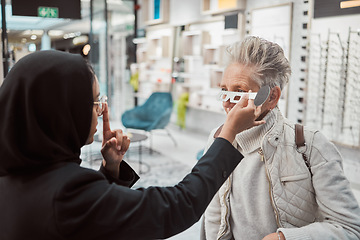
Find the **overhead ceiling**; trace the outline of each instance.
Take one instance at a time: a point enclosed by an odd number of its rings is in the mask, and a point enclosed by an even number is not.
[[[81,0],[81,20],[61,19],[44,18],[36,17],[14,16],[12,14],[11,5],[11,1],[7,0],[6,5],[6,18],[9,43],[21,43],[28,42],[39,43],[44,32],[46,30],[52,39],[62,38],[64,34],[76,32],[80,32],[87,35],[90,31],[90,0]],[[109,11],[114,11],[117,13],[132,14],[132,8],[128,1],[124,2],[121,0],[107,0]],[[30,39],[32,35],[34,39]],[[94,9],[97,9],[95,4]]]

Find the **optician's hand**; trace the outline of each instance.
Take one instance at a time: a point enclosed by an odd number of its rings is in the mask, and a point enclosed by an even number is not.
[[[120,129],[116,130],[111,130],[110,128],[109,117],[108,106],[106,102],[105,107],[103,114],[103,139],[101,152],[104,158],[103,162],[103,166],[107,169],[114,178],[119,178],[119,167],[122,160],[125,154],[128,149],[130,144],[130,140]]]
[[[232,109],[228,112],[226,120],[224,125],[219,136],[226,139],[230,142],[232,142],[237,134],[245,130],[255,126],[258,126],[265,123],[265,120],[255,121],[260,116],[261,112],[261,105],[256,107],[253,99],[249,99],[247,95],[244,95],[240,100]]]
[[[262,240],[286,240],[285,237],[282,232],[278,232],[280,233],[272,233],[264,237]]]

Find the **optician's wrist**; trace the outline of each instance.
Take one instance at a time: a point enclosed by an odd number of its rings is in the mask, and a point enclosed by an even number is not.
[[[234,130],[228,129],[226,125],[224,125],[219,135],[217,136],[223,138],[227,140],[231,143],[234,141],[236,134]]]
[[[107,161],[103,159],[102,164],[105,169],[113,176],[111,177],[118,178],[119,176],[119,171],[120,163],[111,163],[111,164],[107,162]]]

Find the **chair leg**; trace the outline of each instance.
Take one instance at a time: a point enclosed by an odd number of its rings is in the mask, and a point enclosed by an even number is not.
[[[172,140],[174,143],[175,147],[177,147],[177,144],[174,138],[171,134],[170,132],[166,127],[165,129],[168,135]]]
[[[149,134],[149,138],[150,148],[150,154],[153,154],[152,141],[152,133],[150,130]]]

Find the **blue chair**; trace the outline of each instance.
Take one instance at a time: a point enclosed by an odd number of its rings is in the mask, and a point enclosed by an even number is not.
[[[152,152],[152,144],[151,131],[157,129],[162,129],[166,130],[167,134],[172,140],[176,146],[177,145],[175,140],[170,133],[166,128],[169,123],[172,112],[173,106],[172,95],[168,92],[154,92],[146,101],[145,103],[132,109],[125,111],[122,115],[122,123],[125,128],[129,128],[133,129],[144,130],[150,134],[150,149]]]
[[[199,150],[196,156],[196,159],[199,160],[200,160],[203,155],[204,155],[204,150],[206,149],[203,149]]]

